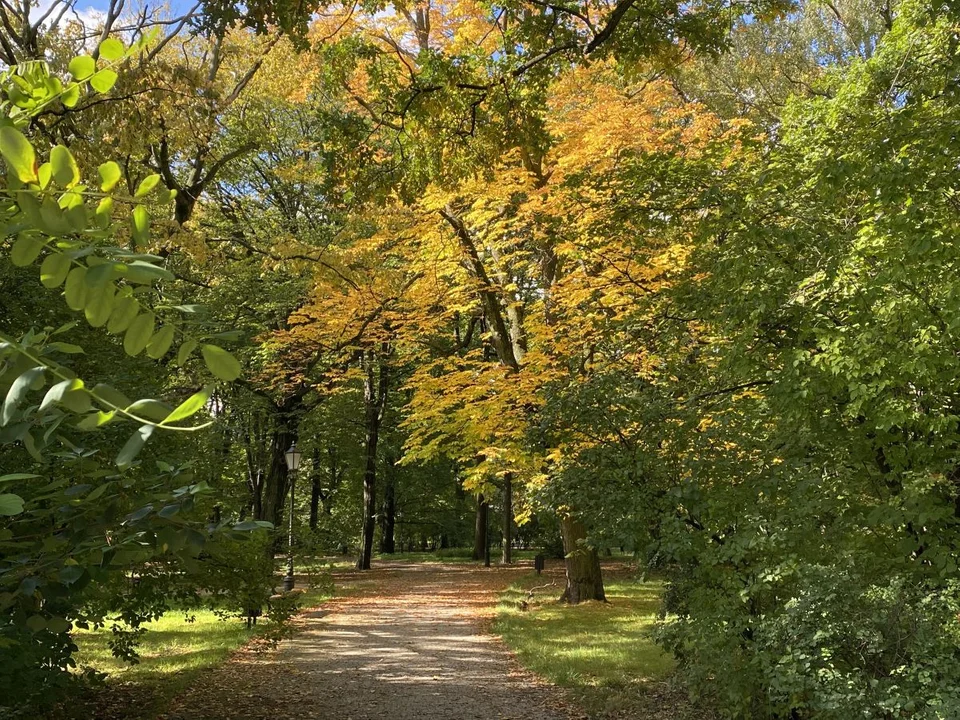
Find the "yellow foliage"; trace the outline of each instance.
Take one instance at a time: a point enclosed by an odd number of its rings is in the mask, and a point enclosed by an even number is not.
[[[608,62],[599,61],[564,75],[549,91],[547,127],[554,143],[543,155],[524,147],[506,148],[496,166],[457,183],[431,185],[415,203],[394,199],[356,212],[320,261],[311,263],[313,287],[306,302],[289,318],[288,328],[264,338],[264,379],[273,375],[295,383],[306,378],[279,371],[320,352],[347,357],[361,347],[389,344],[413,369],[402,391],[408,399],[406,426],[406,463],[447,455],[461,462],[465,488],[479,492],[508,472],[531,491],[542,487],[586,448],[636,439],[642,428],[626,425],[616,435],[600,430],[590,437],[569,432],[538,449],[530,438],[551,387],[573,390],[607,368],[627,369],[648,383],[661,383],[664,362],[655,343],[645,342],[663,311],[663,294],[685,271],[692,248],[689,225],[670,216],[687,198],[673,196],[669,211],[662,206],[655,177],[642,175],[644,160],[695,162],[722,144],[730,163],[742,149],[737,140],[750,127],[726,124],[696,104],[683,101],[665,80],[625,85]],[[481,8],[463,4],[429,7],[432,41],[483,48],[487,31]],[[340,32],[372,32],[384,50],[406,58],[418,40],[402,7],[396,13],[348,22]],[[297,67],[279,91],[294,99],[310,81],[310,68]],[[360,65],[347,80],[353,102],[362,107],[369,68]],[[273,250],[282,259],[306,253],[294,237],[276,237]],[[498,339],[512,352],[496,349],[498,321],[510,337]],[[349,370],[321,381],[332,384],[350,378]],[[290,165],[291,176],[311,171],[307,166]],[[705,431],[714,420],[705,417],[700,429]],[[456,345],[470,332],[474,341]]]

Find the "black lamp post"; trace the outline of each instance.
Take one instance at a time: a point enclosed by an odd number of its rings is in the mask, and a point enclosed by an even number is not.
[[[294,576],[293,533],[294,493],[296,474],[299,468],[302,454],[297,448],[295,441],[285,453],[286,465],[291,476],[290,485],[290,502],[288,524],[288,561],[287,572],[283,582],[284,592],[290,592],[295,586]]]

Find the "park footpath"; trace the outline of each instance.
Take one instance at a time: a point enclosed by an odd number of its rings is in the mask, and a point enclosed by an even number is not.
[[[325,720],[494,720],[569,720],[586,717],[572,705],[564,692],[521,668],[502,642],[489,632],[499,592],[530,569],[509,567],[479,568],[474,565],[382,563],[370,571],[334,573],[338,597],[299,616],[296,634],[273,651],[258,652],[246,647],[175,699],[162,720],[282,720],[289,718]]]

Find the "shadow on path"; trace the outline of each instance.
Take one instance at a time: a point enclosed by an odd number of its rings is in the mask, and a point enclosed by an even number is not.
[[[582,716],[569,706],[562,691],[523,671],[498,639],[484,632],[495,608],[497,593],[529,569],[493,568],[459,565],[387,563],[363,574],[353,571],[334,574],[337,586],[350,585],[358,592],[332,601],[302,617],[299,632],[276,651],[258,655],[245,650],[174,702],[174,710],[166,715],[167,720],[215,720],[263,718],[313,718],[326,720],[419,719],[442,720],[493,718],[520,720],[565,720]]]

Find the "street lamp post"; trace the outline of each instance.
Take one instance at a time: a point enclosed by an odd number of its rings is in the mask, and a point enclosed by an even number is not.
[[[290,592],[295,586],[294,576],[293,533],[294,491],[297,471],[298,471],[302,454],[297,448],[295,441],[285,453],[285,458],[288,470],[291,476],[290,485],[290,502],[288,524],[288,555],[287,572],[283,582],[284,592]]]

